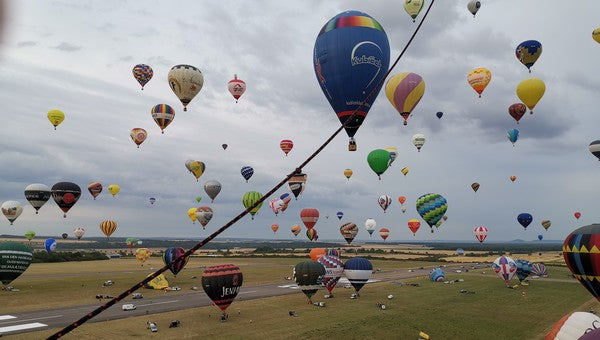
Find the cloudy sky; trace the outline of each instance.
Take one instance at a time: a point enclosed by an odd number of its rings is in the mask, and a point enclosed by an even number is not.
[[[315,38],[325,22],[343,10],[363,10],[382,23],[390,42],[392,60],[396,58],[416,26],[397,1],[273,1],[247,2],[225,1],[145,1],[143,6],[131,1],[11,1],[0,47],[0,99],[5,117],[0,125],[0,201],[18,200],[26,207],[12,227],[6,219],[0,220],[0,234],[21,234],[30,229],[42,235],[56,235],[82,225],[90,236],[101,236],[98,223],[105,219],[117,220],[116,236],[206,236],[242,210],[241,195],[250,190],[265,192],[299,164],[339,126],[339,122],[320,89],[313,70],[312,56]],[[570,2],[568,14],[560,1],[485,0],[475,19],[466,9],[466,1],[438,0],[412,45],[392,74],[408,71],[422,75],[427,90],[406,127],[382,91],[356,136],[359,151],[348,153],[346,133],[340,134],[305,170],[309,179],[304,193],[276,218],[266,203],[252,221],[248,216],[220,236],[290,239],[290,226],[301,223],[298,212],[305,207],[317,207],[322,215],[316,226],[321,239],[341,239],[338,226],[351,220],[362,228],[356,240],[368,240],[363,223],[369,216],[392,231],[388,240],[473,240],[472,229],[483,224],[490,230],[488,240],[536,239],[541,232],[548,239],[562,239],[577,226],[597,222],[600,163],[586,150],[589,143],[600,138],[598,61],[600,57],[600,45],[590,38],[592,30],[599,26],[600,2]],[[29,183],[53,184],[60,181],[73,181],[85,191],[66,219],[52,199],[36,215],[22,193]],[[419,195],[431,192],[441,193],[449,201],[448,220],[432,235],[424,224],[414,238],[407,227],[407,219],[419,218],[414,203]],[[171,67],[178,64],[193,64],[204,73],[205,86],[185,111],[165,80]],[[515,85],[532,76],[545,81],[547,91],[531,115],[527,114],[517,127],[506,108],[517,101]],[[379,182],[365,160],[371,149],[396,146],[399,156]],[[543,43],[543,52],[530,73],[513,55],[516,45],[531,38]],[[201,203],[211,206],[215,214],[205,231],[191,223],[186,213],[197,195],[205,196]],[[493,79],[480,100],[466,82],[466,74],[475,67],[488,67]],[[152,105],[166,103],[176,109],[175,121],[162,134],[149,113]],[[152,65],[155,76],[142,92],[130,70],[137,62]],[[237,105],[225,87],[234,74],[246,81],[248,89]],[[207,169],[198,183],[183,165],[188,158],[204,161]],[[224,188],[212,205],[203,190],[205,180],[218,179]],[[67,117],[55,132],[45,116],[50,109],[62,109]],[[148,130],[149,137],[137,150],[128,133],[134,126]],[[91,181],[101,181],[105,189],[95,202],[85,188]],[[515,219],[520,212],[531,212],[535,220],[525,232]],[[410,141],[413,134],[424,133],[428,140],[419,154]],[[381,194],[391,195],[394,201],[385,215],[376,200]],[[292,139],[295,146],[287,158],[278,147],[281,139]],[[244,164],[254,167],[255,175],[246,184],[239,172]],[[516,127],[522,133],[514,148],[506,137],[506,131]],[[113,199],[105,188],[112,183],[121,185],[121,192]],[[408,212],[402,214],[396,197],[406,195]],[[547,233],[539,224],[543,218],[553,221]],[[346,167],[355,172],[348,182],[342,173]],[[281,225],[276,236],[269,230],[272,222]],[[476,181],[482,185],[476,194],[469,185]],[[411,169],[406,177],[399,172],[405,165]],[[575,221],[573,211],[582,211],[581,220]],[[335,217],[336,211],[345,212],[341,222]],[[438,110],[445,112],[441,121],[434,115]],[[148,197],[157,197],[156,205],[150,206]],[[510,174],[519,177],[515,183],[509,181]]]

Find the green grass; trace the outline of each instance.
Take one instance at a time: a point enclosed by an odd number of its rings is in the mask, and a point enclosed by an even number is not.
[[[256,300],[235,301],[229,308],[230,319],[224,323],[218,320],[219,311],[214,307],[205,307],[112,321],[85,324],[65,338],[79,339],[148,337],[175,338],[280,339],[321,339],[325,338],[370,339],[416,339],[420,330],[428,333],[432,339],[541,339],[554,323],[565,314],[576,309],[585,310],[592,308],[600,311],[600,306],[579,283],[570,280],[564,268],[550,268],[550,275],[562,281],[548,281],[532,280],[531,285],[514,290],[505,288],[503,281],[488,271],[484,276],[479,270],[463,274],[448,273],[447,279],[462,278],[466,281],[453,284],[433,283],[426,279],[413,279],[406,282],[419,282],[420,287],[403,286],[389,282],[366,285],[361,292],[361,298],[354,300],[348,299],[351,289],[336,288],[334,299],[322,300],[324,290],[316,294],[312,301],[326,301],[326,308],[320,308],[307,304],[307,298],[300,292],[292,295]],[[56,329],[14,336],[18,339],[29,339],[46,337]],[[146,321],[158,321],[159,332],[153,335],[146,328]],[[180,319],[181,328],[168,329],[168,322],[173,319]],[[380,310],[376,305],[377,300],[387,304],[387,310]],[[460,294],[459,289],[473,290],[476,294]],[[288,317],[288,310],[296,310],[298,317]],[[387,301],[386,296],[391,293],[396,297]]]

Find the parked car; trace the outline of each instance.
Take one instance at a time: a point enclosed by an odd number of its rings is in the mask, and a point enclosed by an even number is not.
[[[125,311],[136,310],[136,306],[133,304],[125,304],[123,305],[122,306],[122,310]]]
[[[346,289],[352,288],[352,285],[349,283],[348,283],[344,285],[344,288],[348,288]]]
[[[114,283],[112,280],[108,280],[104,282],[103,285],[104,287],[108,286],[112,286]]]
[[[143,297],[142,293],[133,293],[132,295],[132,299],[142,299]]]
[[[157,322],[147,322],[148,324],[148,329],[152,330],[150,331],[153,332],[157,332],[158,330],[156,323]]]

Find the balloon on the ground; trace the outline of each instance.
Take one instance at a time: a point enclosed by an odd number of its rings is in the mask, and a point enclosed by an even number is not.
[[[353,223],[349,222],[344,224],[340,227],[340,232],[343,237],[347,242],[349,244],[351,243],[359,231],[357,226]]]
[[[19,277],[24,272],[25,272],[31,263],[33,256],[31,248],[22,244],[14,242],[0,242],[0,282],[6,286]]]
[[[420,227],[421,223],[416,219],[410,219],[407,224],[408,224],[408,227],[415,236],[416,234],[416,233]]]
[[[209,267],[205,269],[202,275],[202,286],[205,292],[217,307],[221,309],[224,312],[228,308],[240,291],[243,281],[243,275],[239,267],[232,264],[223,264]]]
[[[247,211],[250,207],[251,207],[263,197],[264,196],[260,193],[255,191],[249,191],[244,194],[242,198],[242,202]],[[254,215],[258,212],[263,202],[262,202],[252,209],[248,211],[251,215],[253,220]]]
[[[386,212],[387,208],[391,205],[392,201],[391,197],[388,195],[384,195],[386,194],[382,195],[378,198],[378,202],[379,206],[383,209],[384,213]]]
[[[486,227],[482,226],[475,227],[473,232],[476,239],[481,243],[483,243],[487,237],[488,233],[488,229]]]
[[[520,282],[522,282],[531,274],[532,270],[531,263],[529,262],[530,261],[517,259],[515,262],[517,267],[516,274]]]
[[[147,133],[145,129],[141,128],[133,128],[130,132],[130,136],[133,141],[137,146],[139,149],[139,145],[140,145],[145,141],[147,137]]]
[[[545,84],[542,80],[535,78],[531,78],[522,81],[517,85],[516,91],[517,95],[522,102],[529,108],[531,114],[533,114],[533,110],[536,105],[544,94],[546,89]]]
[[[388,151],[381,149],[377,149],[372,151],[368,154],[367,161],[371,169],[377,174],[379,179],[381,179],[380,176],[386,171],[389,166],[389,161],[390,157]]]
[[[510,116],[515,119],[515,120],[519,125],[519,120],[523,117],[527,110],[527,108],[524,104],[520,103],[516,103],[509,106],[508,111]]]
[[[35,237],[36,233],[33,231],[26,231],[24,235],[27,240],[30,241]]]
[[[481,2],[477,0],[470,0],[467,5],[467,7],[470,13],[474,15],[473,16],[474,18],[476,14],[481,6]]]
[[[298,225],[294,225],[291,227],[291,231],[296,237],[301,231],[301,227]]]
[[[517,221],[526,229],[533,220],[533,218],[531,214],[527,213],[522,213],[517,216]]]
[[[532,269],[532,274],[538,276],[544,277],[548,276],[548,272],[546,266],[542,263],[534,263],[531,265]]]
[[[280,141],[280,146],[281,150],[285,153],[286,157],[291,150],[292,150],[293,146],[294,145],[292,140],[287,139]]]
[[[429,274],[429,277],[432,282],[443,282],[445,278],[445,274],[443,270],[442,269],[438,267],[431,270]]]
[[[297,200],[298,197],[303,191],[304,190],[307,178],[307,175],[303,173],[295,173],[288,181],[288,185],[290,189],[290,190]]]
[[[110,192],[113,197],[119,193],[120,191],[120,186],[116,184],[110,184],[108,187],[108,191]]]
[[[147,248],[138,248],[137,250],[136,248],[135,256],[136,258],[141,264],[143,267],[143,263],[151,256],[151,251]]]
[[[161,133],[164,134],[164,129],[174,120],[175,112],[172,107],[166,104],[159,104],[152,107],[151,112],[152,117],[161,130]]]
[[[309,254],[310,258],[314,261],[316,261],[322,256],[325,254],[325,248],[314,248],[310,250]]]
[[[492,75],[490,71],[486,68],[477,68],[470,71],[467,76],[467,80],[470,86],[478,93],[480,98],[482,93],[485,89],[491,80]]]
[[[421,196],[417,199],[416,204],[416,210],[425,221],[430,227],[433,233],[433,227],[443,216],[446,213],[448,206],[447,202],[445,198],[439,194],[433,193],[429,193]]]
[[[343,173],[345,177],[349,180],[353,173],[354,172],[350,169],[345,169]]]
[[[34,183],[27,186],[24,191],[25,196],[28,201],[34,208],[37,215],[40,208],[48,201],[52,194],[50,188],[43,184],[38,183]]]
[[[49,253],[55,250],[57,246],[57,243],[55,239],[53,238],[47,238],[45,242],[45,250]]]
[[[464,254],[464,249],[460,248],[457,248],[456,252],[458,256],[463,256]]]
[[[228,83],[228,89],[232,96],[236,99],[236,103],[237,103],[240,97],[245,93],[246,89],[246,84],[243,80],[239,79],[238,80],[237,74],[234,74],[234,79],[230,80]]]
[[[160,290],[164,290],[164,289],[169,287],[169,283],[165,277],[164,274],[161,273],[143,286],[148,289]],[[149,274],[148,276],[152,275],[153,274]]]
[[[222,188],[222,186],[220,182],[215,180],[208,180],[204,185],[204,189],[207,194],[211,199],[211,202],[214,202],[214,200],[220,192]]]
[[[330,294],[331,294],[337,283],[343,274],[344,272],[344,262],[336,255],[326,255],[320,256],[317,260],[325,269],[325,274],[323,278],[323,283]]]
[[[111,220],[105,220],[99,223],[101,224],[99,225],[100,229],[107,238],[114,233],[117,227],[117,223],[115,221]]]
[[[588,148],[591,153],[600,160],[600,140],[595,140],[589,144],[589,148]]]
[[[81,227],[78,227],[74,229],[73,233],[75,237],[79,240],[83,237],[85,233],[85,229]]]
[[[379,230],[379,234],[381,238],[385,241],[389,236],[389,234],[390,232],[388,228],[382,228]]]
[[[368,259],[360,257],[355,257],[346,261],[344,268],[344,274],[355,289],[358,294],[361,288],[365,285],[371,276],[373,268],[372,264]]]
[[[514,146],[514,145],[518,139],[519,135],[519,130],[515,129],[510,129],[512,130],[507,131],[507,137],[509,141],[513,144],[513,148]]]
[[[577,229],[570,233],[566,238],[563,245],[563,257],[568,267],[577,280],[600,302],[600,281],[597,279],[600,275],[600,224],[591,224]]]
[[[102,192],[103,186],[98,182],[91,182],[88,186],[88,190],[94,199],[95,200],[98,195]]]
[[[540,56],[542,52],[542,45],[539,41],[533,40],[528,40],[519,44],[516,48],[515,53],[516,57],[523,65],[527,67],[531,74],[531,68]]]
[[[420,150],[426,141],[426,138],[424,134],[418,133],[414,135],[413,134],[412,141],[413,145],[417,148],[418,152],[420,152]]]
[[[21,214],[23,210],[23,207],[20,202],[16,201],[6,201],[2,203],[1,208],[2,212],[9,221],[12,226],[14,224],[13,223]]]
[[[66,213],[75,205],[79,198],[81,194],[81,189],[77,184],[69,182],[60,182],[55,184],[54,184],[51,190],[53,198],[55,202],[64,213],[63,215],[66,219]]]
[[[318,209],[314,208],[303,208],[300,213],[300,217],[307,229],[312,229],[317,222],[319,218],[319,213]]]
[[[508,287],[510,279],[516,274],[517,266],[514,260],[511,258],[503,255],[503,256],[497,258],[492,264],[492,268],[499,277],[504,280],[505,283]]]
[[[318,262],[314,261],[304,261],[299,263],[294,267],[293,276],[298,286],[308,298],[308,302],[312,304],[311,298],[323,284],[324,277],[326,273],[324,266]]]
[[[592,330],[596,329],[600,323],[600,317],[595,314],[584,312],[573,312],[564,316],[553,325],[551,330],[546,335],[544,339],[547,340],[552,340],[583,339],[588,340],[597,339],[597,337],[585,338],[586,334],[590,334]]]
[[[206,225],[209,223],[213,216],[213,212],[211,208],[207,206],[196,207],[196,218],[202,226],[203,229],[205,229]]]
[[[56,127],[62,123],[64,121],[65,117],[64,113],[62,111],[58,110],[54,109],[56,110],[51,110],[47,113],[47,117],[48,119],[54,127],[54,130],[56,130]]]
[[[365,13],[354,11],[345,11],[330,19],[323,27],[319,33],[315,42],[313,57],[314,70],[319,84],[323,92],[341,123],[343,124],[347,134],[351,138],[350,151],[357,150],[353,138],[367,115],[381,88],[379,84],[389,67],[390,50],[387,36],[380,23]]]
[[[182,270],[189,261],[189,256],[180,261],[174,262],[185,253],[185,249],[181,247],[171,247],[167,248],[163,254],[162,259],[164,263],[169,269],[173,274],[175,276]]]
[[[138,64],[133,67],[132,72],[134,77],[138,82],[141,86],[142,91],[143,90],[145,85],[150,81],[153,76],[153,70],[149,65],[143,64]]]
[[[375,230],[377,225],[375,220],[371,218],[368,218],[365,222],[365,227],[366,231],[370,234],[368,235],[371,236]]]
[[[184,107],[184,111],[187,111],[187,106],[191,101],[199,92],[202,88],[204,83],[204,79],[201,71],[196,67],[189,65],[175,65],[170,71],[168,75],[168,82],[172,90],[180,100]]]
[[[404,120],[402,125],[407,125],[407,120],[411,114],[412,111],[420,101],[425,91],[425,83],[421,76],[415,73],[409,72],[403,72],[392,77],[388,80],[385,87],[386,95],[393,107],[397,110]]]

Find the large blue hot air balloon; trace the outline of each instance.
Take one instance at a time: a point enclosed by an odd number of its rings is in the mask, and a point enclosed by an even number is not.
[[[522,213],[517,216],[517,218],[518,222],[526,229],[528,225],[532,222],[533,218],[531,214],[527,213]]]
[[[338,218],[338,219],[342,220],[341,219],[343,216],[344,215],[343,212],[339,211],[338,211],[336,215]]]
[[[542,53],[542,45],[539,41],[533,40],[528,40],[519,44],[516,48],[515,53],[517,58],[523,65],[527,67],[530,73],[532,73],[530,69]]]
[[[48,238],[45,242],[45,248],[48,253],[49,253],[55,250],[57,246],[57,243],[55,239],[53,238]]]
[[[383,78],[389,67],[390,52],[388,38],[382,26],[373,18],[365,13],[357,11],[346,11],[335,16],[326,23],[319,33],[315,42],[313,59],[315,74],[323,92],[342,124],[346,124],[345,129],[350,139],[349,151],[356,151],[356,145],[353,138],[366,116],[381,88]],[[351,121],[347,121],[355,110],[361,107]],[[374,90],[373,96],[366,97]],[[366,100],[365,105],[360,107],[361,103]]]
[[[344,274],[355,289],[357,293],[367,282],[371,276],[373,267],[370,261],[365,258],[359,257],[355,257],[346,261],[344,265]]]
[[[532,267],[530,262],[526,260],[516,260],[515,262],[517,266],[516,274],[520,282],[522,282],[530,275],[532,271]]]

